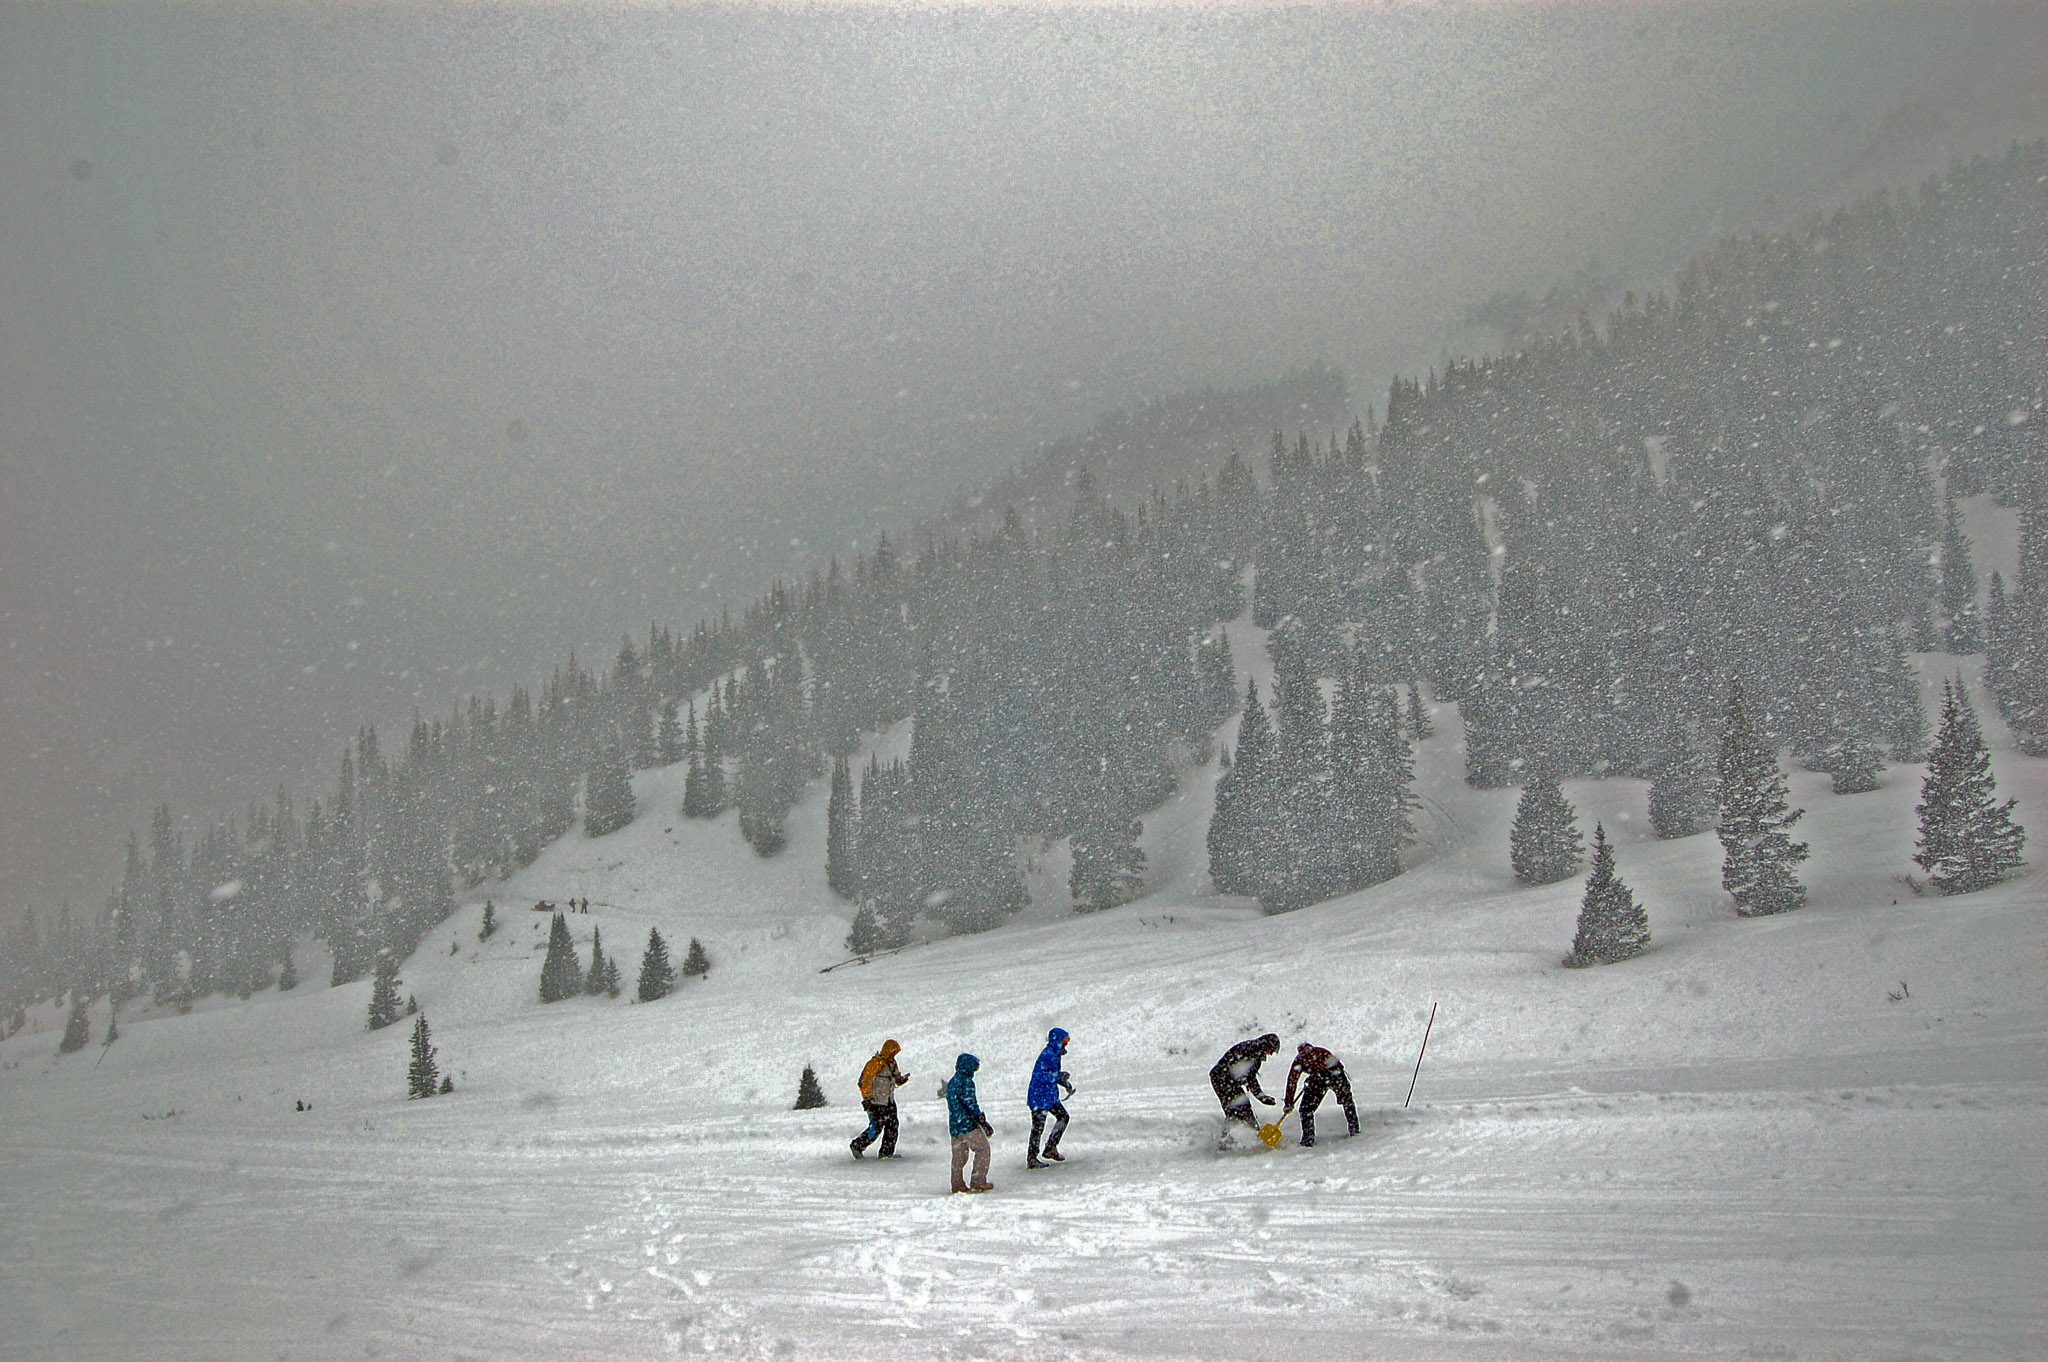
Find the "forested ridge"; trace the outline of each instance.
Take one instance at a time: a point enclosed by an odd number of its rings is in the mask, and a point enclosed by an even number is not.
[[[1647,779],[1675,821],[1710,778],[1732,682],[1763,741],[1813,770],[1922,760],[1930,735],[1906,654],[1984,652],[1986,684],[2021,749],[2048,755],[2048,144],[2034,143],[1773,234],[1730,239],[1688,267],[1672,286],[1522,350],[1402,381],[1344,431],[1276,434],[1259,467],[1235,453],[1210,474],[1118,502],[1083,469],[1057,501],[1041,493],[987,525],[894,542],[772,587],[742,613],[626,640],[602,671],[571,656],[542,684],[413,720],[400,751],[363,728],[316,799],[277,790],[188,840],[168,806],[128,844],[122,880],[92,914],[25,913],[9,925],[0,1005],[58,996],[188,998],[289,986],[289,943],[310,934],[331,947],[335,984],[409,953],[466,888],[509,874],[564,834],[602,835],[635,817],[630,770],[689,762],[685,815],[737,814],[737,831],[763,856],[784,852],[783,819],[810,783],[830,776],[825,881],[855,907],[854,950],[898,945],[920,926],[984,930],[1026,902],[1019,847],[1032,839],[1073,838],[1077,906],[1112,907],[1143,884],[1137,826],[1192,762],[1233,759],[1218,789],[1210,865],[1217,887],[1287,910],[1397,874],[1421,692],[1461,707],[1469,781],[1492,787],[1609,774]],[[1980,494],[2020,513],[2018,579],[1979,582],[1954,503]],[[1220,625],[1247,610],[1270,635],[1276,685],[1266,695],[1237,675]],[[910,720],[903,760],[854,762],[863,738]],[[1232,751],[1213,752],[1215,730],[1245,707]],[[1162,402],[1131,420],[1185,421],[1185,408]]]

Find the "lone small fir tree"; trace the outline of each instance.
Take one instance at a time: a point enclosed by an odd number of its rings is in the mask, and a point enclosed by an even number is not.
[[[637,986],[636,995],[640,1002],[651,1002],[667,996],[674,989],[675,975],[665,944],[657,929],[650,928],[648,943],[643,954]]]
[[[1737,912],[1744,916],[1770,915],[1796,909],[1804,903],[1806,892],[1792,870],[1811,853],[1809,847],[1791,839],[1788,830],[1804,812],[1789,807],[1786,782],[1773,750],[1747,716],[1741,682],[1731,682],[1722,738],[1719,765],[1717,834],[1725,852],[1721,883],[1734,900]]]
[[[801,1076],[794,1110],[805,1110],[823,1107],[827,1105],[825,1096],[812,1066],[807,1064]]]
[[[1409,736],[1413,741],[1420,742],[1432,736],[1435,730],[1419,691],[1418,683],[1411,681],[1407,690],[1406,719]]]
[[[540,1002],[549,1003],[572,997],[581,990],[582,972],[579,959],[563,915],[557,912],[551,921],[550,934],[540,979]]]
[[[483,914],[478,941],[486,941],[496,931],[497,925],[494,902],[487,900]]]
[[[710,964],[708,956],[698,940],[693,937],[690,942],[681,972],[683,977],[707,977]]]
[[[368,1010],[368,1030],[377,1030],[394,1023],[401,1015],[397,989],[399,981],[397,960],[390,951],[382,951],[377,958],[373,982],[373,988]]]
[[[1995,784],[1986,747],[1973,710],[1959,682],[1944,682],[1939,730],[1929,757],[1918,812],[1920,824],[1919,849],[1913,860],[1929,873],[1931,882],[1943,895],[1973,892],[2001,881],[2022,867],[2025,833],[2010,817],[2016,801],[1995,802]]]
[[[1557,882],[1577,874],[1583,853],[1583,843],[1575,825],[1575,812],[1554,777],[1546,773],[1533,776],[1525,788],[1510,832],[1510,857],[1515,876],[1524,883],[1538,885]]]
[[[1604,826],[1596,824],[1592,868],[1589,874],[1572,950],[1563,963],[1570,968],[1620,961],[1642,953],[1648,946],[1649,935],[1646,912],[1616,873],[1612,849],[1604,834]]]
[[[591,963],[584,982],[584,993],[595,996],[606,991],[606,969],[607,959],[603,951],[601,941],[601,930],[593,928],[593,937]]]
[[[427,1019],[422,1015],[416,1021],[411,1040],[411,1060],[407,1074],[409,1099],[433,1097],[439,1085],[439,1076],[435,1061],[436,1050],[430,1041]]]
[[[603,986],[607,996],[617,998],[621,992],[621,977],[616,958],[608,956],[605,963]]]
[[[1828,755],[1828,770],[1831,776],[1831,790],[1837,794],[1852,794],[1877,790],[1883,767],[1883,753],[1876,743],[1859,734],[1849,734],[1833,745]]]
[[[72,1008],[58,1046],[59,1054],[73,1053],[83,1048],[89,1039],[89,1024],[84,997],[75,989],[72,994]]]

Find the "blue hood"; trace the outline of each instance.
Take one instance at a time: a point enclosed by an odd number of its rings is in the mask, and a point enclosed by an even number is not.
[[[1056,1046],[1069,1040],[1069,1034],[1064,1028],[1054,1027],[1048,1033],[1048,1041]]]
[[[980,1062],[977,1056],[970,1053],[961,1053],[956,1060],[956,1074],[963,1075],[970,1075],[978,1069]]]

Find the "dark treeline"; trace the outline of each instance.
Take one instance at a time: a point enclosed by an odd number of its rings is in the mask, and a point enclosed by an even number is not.
[[[404,955],[451,910],[458,887],[509,874],[578,824],[596,836],[635,817],[629,771],[687,761],[686,815],[738,810],[739,832],[763,856],[782,850],[786,814],[829,771],[826,882],[858,906],[852,945],[863,952],[902,943],[921,916],[959,931],[992,927],[1025,901],[1020,849],[1029,839],[1074,838],[1076,904],[1101,908],[1132,897],[1143,877],[1136,825],[1211,748],[1217,725],[1247,706],[1210,835],[1215,883],[1285,909],[1396,874],[1406,821],[1409,748],[1426,716],[1397,699],[1418,684],[1462,709],[1469,781],[1492,787],[1612,773],[1648,779],[1659,834],[1700,831],[1731,680],[1765,742],[1865,789],[1878,762],[1920,760],[1929,736],[1906,653],[1986,651],[1988,688],[2023,750],[2048,754],[2048,416],[2042,411],[2048,308],[2048,144],[2036,143],[1775,234],[1731,239],[1687,269],[1672,287],[1518,352],[1395,383],[1384,407],[1328,438],[1275,436],[1265,479],[1234,454],[1218,472],[1119,506],[1079,475],[1066,503],[902,547],[883,536],[871,552],[774,587],[741,615],[624,643],[602,676],[571,660],[541,689],[415,721],[399,755],[366,728],[344,753],[336,786],[300,812],[283,791],[186,844],[168,807],[129,848],[123,880],[92,920],[13,923],[0,997],[13,1004],[70,990],[171,1000],[277,983],[293,939],[313,935],[332,948],[335,983],[368,976],[380,954]],[[1954,502],[1983,493],[2021,513],[2021,571],[1982,594]],[[1275,657],[1274,694],[1242,686],[1220,625],[1249,609]],[[903,760],[852,762],[863,737],[911,721]]]

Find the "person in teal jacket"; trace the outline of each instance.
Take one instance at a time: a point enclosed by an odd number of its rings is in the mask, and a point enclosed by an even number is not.
[[[973,1077],[980,1063],[976,1056],[964,1052],[957,1057],[955,1074],[944,1087],[949,1115],[949,1132],[952,1137],[951,1188],[953,1193],[991,1191],[994,1187],[986,1180],[991,1158],[989,1139],[993,1132],[979,1105]],[[971,1179],[963,1178],[970,1155],[974,1159]]]

